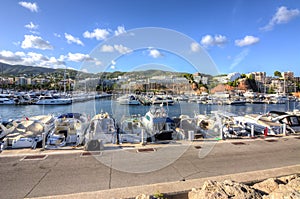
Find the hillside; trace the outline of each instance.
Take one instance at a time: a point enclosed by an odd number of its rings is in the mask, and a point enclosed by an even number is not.
[[[86,73],[74,70],[67,69],[66,72],[67,72],[67,76],[74,79],[79,77],[82,79],[86,78],[99,77],[106,79],[116,78],[124,75],[131,78],[150,78],[154,76],[184,76],[182,75],[186,73],[157,70],[152,70],[154,69],[146,70],[142,71],[142,70],[127,72],[116,71],[114,72],[105,72],[96,74]],[[29,75],[48,74],[54,74],[54,73],[63,75],[65,73],[65,69],[57,69],[41,67],[34,66],[16,65],[11,65],[3,63],[0,62],[0,74],[1,76],[3,70],[3,76],[21,76],[25,74]]]
[[[11,65],[3,63],[0,63],[0,74],[2,74],[2,70],[4,75],[14,75],[12,76],[27,74],[37,74],[48,73],[52,73],[56,71],[55,69],[42,67],[25,66],[23,65]]]

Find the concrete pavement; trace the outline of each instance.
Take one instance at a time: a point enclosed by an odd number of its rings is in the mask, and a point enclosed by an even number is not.
[[[23,155],[9,157],[1,154],[0,156],[1,184],[0,188],[1,198],[18,198],[48,196],[105,190],[127,187],[174,182],[189,182],[199,178],[213,177],[239,173],[270,169],[300,164],[300,140],[292,137],[288,138],[281,138],[276,141],[255,140],[249,141],[237,140],[214,143],[202,142],[195,143],[191,146],[151,146],[156,150],[137,153],[136,149],[120,150],[104,150],[101,155],[82,157],[80,151],[66,154],[49,154],[44,160],[21,160]],[[299,170],[299,166],[293,172]]]

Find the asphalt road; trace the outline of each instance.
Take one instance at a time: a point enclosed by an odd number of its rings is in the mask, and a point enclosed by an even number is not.
[[[18,198],[44,196],[74,193],[140,185],[184,180],[251,171],[267,169],[300,164],[300,139],[292,138],[282,138],[275,142],[268,142],[263,140],[259,140],[244,142],[236,145],[229,142],[220,143],[206,142],[193,143],[199,147],[177,145],[179,146],[164,146],[156,145],[154,151],[149,150],[138,152],[134,149],[118,150],[106,150],[96,156],[84,156],[80,153],[70,154],[48,155],[44,160],[21,160],[23,157],[4,157],[0,155],[0,177],[1,181],[0,192],[1,199],[10,198]],[[232,142],[242,142],[239,140]]]

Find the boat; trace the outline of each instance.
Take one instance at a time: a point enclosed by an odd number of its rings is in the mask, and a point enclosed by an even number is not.
[[[290,113],[278,111],[270,111],[261,118],[262,120],[276,122],[282,124],[286,124],[286,127],[287,133],[296,133],[300,132],[300,116],[295,114],[292,112]]]
[[[243,127],[249,132],[251,132],[252,125],[254,128],[254,133],[258,135],[263,135],[261,134],[270,135],[277,135],[282,133],[282,126],[280,123],[270,120],[268,120],[264,119],[264,115],[262,114],[247,114],[249,115],[241,116],[237,116],[233,117],[234,123],[239,125]]]
[[[120,143],[139,143],[145,140],[142,140],[148,136],[145,133],[143,126],[141,122],[141,117],[139,116],[134,115],[127,117],[123,117],[121,120],[119,139]]]
[[[246,101],[241,99],[230,99],[226,101],[226,104],[229,105],[245,105],[246,103]]]
[[[172,127],[172,123],[174,123],[174,121],[170,118],[168,116],[166,109],[163,108],[162,105],[158,106],[152,105],[149,110],[142,119],[142,123],[148,135],[148,137],[147,141],[169,140],[172,140],[172,138],[174,131],[171,127]]]
[[[186,115],[180,115],[179,118],[174,118],[174,119],[177,135],[176,139],[180,140],[182,139],[186,139],[193,140],[203,138],[204,136],[202,128],[198,125],[198,119],[197,117],[191,118],[190,116]]]
[[[133,95],[126,95],[124,96],[123,96],[117,99],[117,101],[120,103],[118,104],[125,105],[140,105],[140,103],[138,99]]]
[[[11,149],[20,148],[31,148],[35,149],[37,147],[42,147],[43,136],[43,134],[46,139],[47,134],[54,128],[53,124],[54,118],[52,115],[40,115],[42,116],[37,116],[29,118],[27,118],[24,120],[17,120],[12,122],[12,126],[9,128],[2,126],[1,127],[5,133],[5,137],[3,139],[3,147],[6,148],[13,148]]]
[[[248,90],[242,95],[247,98],[251,98],[252,99],[257,97],[257,93],[255,92],[252,91],[254,90]]]
[[[15,103],[15,102],[11,95],[7,94],[0,94],[0,105],[14,105]]]
[[[93,146],[92,147],[90,143],[94,143],[92,144],[95,145],[95,141],[99,144],[101,141],[103,144],[108,143],[116,143],[116,139],[117,139],[116,135],[117,131],[115,124],[115,122],[113,118],[112,119],[106,111],[105,113],[101,113],[94,116],[90,122],[84,134],[84,143],[83,141],[84,146],[90,150],[91,150],[91,147],[94,148],[97,146]]]
[[[152,101],[152,105],[161,105],[159,104],[168,105],[172,105],[174,104],[174,100],[170,97],[166,96],[162,97],[164,96],[155,96],[150,100]]]
[[[65,105],[70,104],[72,103],[72,99],[68,98],[61,97],[49,95],[45,96],[40,96],[38,100],[35,104],[40,105]]]
[[[78,113],[66,113],[68,114],[63,114],[56,118],[55,122],[54,123],[55,127],[54,128],[49,134],[47,137],[46,148],[51,149],[53,149],[66,146],[77,146],[82,144],[83,142],[84,137],[84,133],[88,125],[88,120],[86,116],[82,114]]]

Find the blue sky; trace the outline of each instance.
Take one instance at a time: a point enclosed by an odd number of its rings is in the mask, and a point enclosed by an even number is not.
[[[91,72],[99,72],[93,69],[112,71],[117,70],[129,71],[142,68],[147,65],[167,66],[175,71],[196,72],[206,72],[211,70],[201,70],[216,66],[218,73],[265,71],[271,76],[275,70],[284,71],[294,71],[296,76],[300,76],[300,1],[290,0],[266,0],[262,1],[256,0],[249,1],[235,0],[197,0],[193,1],[153,0],[60,0],[24,1],[2,0],[0,10],[0,62],[12,64],[22,64],[36,66],[70,68]],[[155,27],[173,31],[182,36],[182,39],[169,40],[168,35],[161,37],[151,32],[144,38],[147,42],[142,45],[128,43],[129,39],[132,42],[137,34],[135,30],[149,27]],[[165,40],[170,43],[161,46],[156,41],[157,37],[161,41]],[[182,46],[182,53],[173,49]],[[191,60],[198,56],[202,59],[195,62]],[[114,57],[109,55],[115,53]]]

